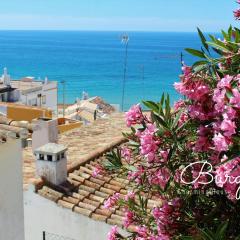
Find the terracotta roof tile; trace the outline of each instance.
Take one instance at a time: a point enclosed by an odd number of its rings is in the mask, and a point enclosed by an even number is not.
[[[95,191],[95,195],[99,197],[101,197],[105,199],[109,197],[111,195],[100,191]]]
[[[122,187],[113,185],[111,184],[105,183],[104,186],[104,188],[107,188],[114,191],[119,192],[120,191]]]
[[[33,125],[25,121],[14,121],[4,116],[0,115],[0,143],[3,143],[7,141],[9,137],[10,138],[14,139],[21,138],[26,139],[31,134],[34,127]]]
[[[60,206],[71,209],[75,212],[89,217],[94,220],[107,222],[107,224],[111,224],[121,226],[123,225],[124,218],[125,212],[124,208],[120,208],[117,206],[110,209],[104,209],[104,202],[109,197],[115,193],[120,193],[120,198],[124,198],[128,191],[129,181],[125,179],[121,176],[114,175],[93,177],[87,173],[82,172],[87,172],[90,167],[94,165],[93,161],[88,165],[84,165],[80,167],[72,173],[69,174],[69,179],[77,179],[78,185],[77,187],[70,189],[70,194],[63,194],[54,190],[50,192],[49,187],[44,187],[38,191],[40,195],[58,203]],[[148,212],[152,211],[152,208],[161,204],[160,199],[149,199],[148,204]],[[95,161],[96,162],[100,161],[98,157]],[[83,174],[79,180],[79,175],[82,173]],[[101,161],[103,160],[103,157],[100,157]],[[136,199],[137,203],[139,201],[137,197]],[[60,186],[55,188],[62,188]],[[43,195],[43,188],[45,193]],[[134,226],[131,227],[134,229]]]
[[[109,218],[108,220],[107,218],[107,223],[112,225],[116,225],[120,227],[122,227],[123,223],[122,221],[114,219]]]
[[[78,206],[82,208],[87,209],[93,211],[95,211],[97,207],[91,204],[90,204],[83,202],[79,202]]]
[[[60,186],[53,188],[56,189],[52,192],[48,190],[48,187],[40,187],[38,191],[40,195],[58,203],[58,205],[71,209],[75,212],[86,216],[98,221],[102,221],[114,225],[122,226],[125,212],[123,208],[116,207],[109,209],[104,209],[104,202],[109,197],[115,193],[119,193],[123,199],[128,192],[128,189],[130,182],[122,176],[114,175],[103,176],[99,175],[95,177],[92,174],[95,166],[97,165],[105,159],[102,151],[102,155],[96,155],[96,157],[92,157],[93,155],[87,160],[68,174],[68,181],[75,186],[69,189],[66,194],[59,191]],[[153,199],[150,199],[148,205],[150,211],[154,206],[158,206],[160,202],[157,198]],[[75,145],[74,154],[79,156],[78,152],[80,148]],[[81,134],[78,132],[74,132],[74,134]],[[72,147],[71,153],[73,153],[73,149]],[[130,229],[134,229],[133,225]],[[59,195],[56,194],[57,191]]]
[[[113,195],[116,191],[103,187],[101,187],[100,190],[101,192],[111,195]]]
[[[57,204],[61,206],[66,208],[73,209],[73,208],[75,205],[75,204],[62,200],[58,200]]]
[[[93,213],[91,216],[91,218],[97,221],[101,221],[105,222],[107,218],[108,217],[99,214]]]
[[[89,217],[92,212],[93,211],[83,208],[82,208],[75,206],[73,210],[73,211],[81,214]]]
[[[96,209],[96,211],[95,212],[100,215],[107,216],[105,217],[110,217],[112,213],[110,210],[106,209]]]
[[[97,158],[114,146],[123,142],[124,140],[122,133],[128,131],[124,119],[124,113],[113,113],[106,119],[99,119],[90,125],[86,125],[79,128],[74,129],[59,135],[59,144],[67,145],[68,149],[67,163],[69,172],[71,172],[85,179],[86,174],[92,175],[89,170],[93,170],[94,169],[95,160]],[[23,161],[24,189],[26,189],[28,185],[34,182],[36,169],[35,168],[35,161],[33,153],[31,147],[26,147],[23,152]],[[82,182],[80,178],[78,180],[72,177],[72,182],[77,185],[76,181]],[[88,170],[84,169],[80,171],[79,166],[81,165]],[[100,176],[99,180],[108,181],[105,177],[101,178]],[[76,174],[73,170],[78,170]],[[13,122],[10,124],[14,124]],[[80,172],[81,174],[77,173]],[[1,142],[1,136],[0,139]]]

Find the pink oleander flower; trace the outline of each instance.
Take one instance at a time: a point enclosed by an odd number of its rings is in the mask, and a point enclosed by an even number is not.
[[[199,152],[201,152],[208,151],[211,146],[211,142],[210,144],[209,140],[207,136],[199,136],[197,139],[196,143],[195,144],[194,151]]]
[[[176,83],[174,85],[175,89],[181,94],[186,96],[190,99],[197,101],[202,101],[204,96],[208,94],[210,92],[210,88],[205,83],[200,80],[198,81],[191,81]]]
[[[233,76],[227,75],[219,81],[217,85],[218,88],[231,88],[231,81],[233,80]]]
[[[225,118],[222,122],[220,127],[223,132],[224,132],[223,135],[227,137],[230,137],[237,132],[235,130],[236,128],[235,122],[232,121],[227,119],[226,120]]]
[[[142,176],[145,172],[145,170],[143,166],[138,166],[136,171],[129,171],[128,174],[128,180],[134,180],[139,184],[143,183],[142,182],[141,178]]]
[[[123,226],[126,228],[130,226],[134,221],[134,216],[133,212],[132,212],[128,210],[126,210],[125,213],[124,221],[123,222]]]
[[[236,201],[237,194],[236,194],[238,190],[240,179],[239,180],[240,172],[240,165],[239,167],[240,162],[240,158],[238,157],[221,165],[216,168],[215,175],[215,181],[217,186],[223,188],[227,194],[228,198],[231,200]],[[222,161],[226,161],[228,159],[225,155],[222,160]]]
[[[135,198],[135,193],[133,191],[129,191],[125,197],[125,201],[134,200]]]
[[[156,140],[155,133],[157,130],[154,124],[148,124],[146,129],[142,132],[140,134],[140,141],[141,147],[140,145],[141,154],[147,157],[148,162],[150,163],[158,160],[158,158],[156,154],[157,150],[158,150],[159,140]]]
[[[228,106],[226,106],[225,109],[225,113],[223,113],[224,120],[225,119],[227,119],[232,120],[236,118],[236,112],[232,107]]]
[[[127,126],[130,127],[133,125],[137,124],[141,124],[143,122],[144,118],[140,105],[141,104],[136,104],[138,105],[133,105],[130,109],[125,115],[126,121]]]
[[[208,115],[203,109],[204,108],[200,105],[196,104],[197,105],[191,105],[188,107],[188,111],[190,116],[192,119],[207,120],[209,116]]]
[[[180,109],[185,106],[185,102],[181,99],[179,100],[178,101],[174,103],[174,110],[176,111]]]
[[[170,237],[174,235],[174,234],[177,230],[179,226],[177,222],[177,220],[181,213],[180,212],[181,204],[179,200],[174,201],[174,198],[172,202],[167,202],[163,203],[162,207],[158,208],[154,208],[152,213],[154,218],[157,223],[158,233],[158,235],[162,235],[170,238]]]
[[[236,89],[234,89],[232,90],[233,96],[234,97],[230,98],[230,103],[233,104],[234,107],[240,108],[240,92]]]
[[[209,135],[211,135],[211,131],[208,127],[201,125],[200,126],[198,130],[198,136],[197,140],[195,144],[194,151],[199,152],[208,151],[211,146],[211,144],[209,140]]]
[[[93,177],[96,177],[104,172],[104,170],[102,166],[99,165],[95,167],[92,174]]]
[[[136,229],[136,231],[141,238],[143,239],[147,239],[148,235],[148,230],[146,226],[137,226]]]
[[[229,144],[228,143],[225,137],[220,133],[216,133],[214,136],[213,140],[215,148],[215,150],[219,152],[223,151],[227,151],[228,149]]]
[[[221,90],[217,88],[217,89],[214,90],[213,101],[216,103],[214,107],[216,111],[220,113],[224,111],[225,106],[225,102],[224,102],[226,91],[225,89]]]
[[[161,149],[160,154],[163,160],[163,162],[167,162],[168,157],[169,153],[169,150],[162,150]]]
[[[148,178],[149,183],[152,184],[158,185],[163,189],[165,188],[170,178],[170,172],[167,167],[163,167],[153,172],[151,172]]]
[[[238,20],[240,20],[240,9],[236,9],[238,10],[233,11],[235,19]]]
[[[115,194],[107,199],[104,203],[104,208],[107,209],[114,207],[117,203],[120,198],[120,193],[115,193]]]
[[[178,122],[178,125],[181,126],[189,120],[189,118],[187,114],[188,113],[183,113],[185,112],[181,113],[181,115]]]
[[[184,64],[182,68],[182,69],[184,76],[188,76],[189,75],[192,73],[192,68],[191,67]]]
[[[111,240],[116,240],[117,238],[118,231],[117,230],[117,226],[113,226],[111,229],[111,230],[108,234],[108,238],[106,239]]]
[[[170,237],[168,235],[162,234],[158,234],[158,236],[151,235],[149,238],[149,240],[170,240]]]
[[[131,157],[132,153],[131,155],[131,151],[128,147],[124,147],[121,149],[121,153],[123,157],[128,161],[126,162],[130,162]]]

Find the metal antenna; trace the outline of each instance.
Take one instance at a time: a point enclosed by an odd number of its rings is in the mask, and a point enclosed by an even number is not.
[[[126,75],[127,69],[127,65],[128,49],[128,45],[129,39],[128,35],[123,35],[122,38],[122,43],[125,44],[125,52],[124,67],[123,85],[122,88],[122,104],[121,102],[122,108],[122,112],[124,109],[124,105],[125,89]]]

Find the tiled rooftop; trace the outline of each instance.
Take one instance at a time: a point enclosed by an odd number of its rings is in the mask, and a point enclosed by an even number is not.
[[[68,169],[72,171],[80,166],[79,165],[94,158],[98,156],[111,147],[122,142],[124,139],[122,135],[122,132],[127,130],[124,120],[124,115],[121,113],[114,113],[107,119],[99,119],[90,125],[86,125],[81,127],[59,135],[59,144],[62,144],[68,147],[67,155],[68,163]],[[23,157],[24,189],[27,189],[28,184],[34,182],[35,178],[35,160],[31,148],[26,148],[23,152]]]
[[[27,122],[23,121],[14,121],[5,117],[5,116],[0,115],[0,143],[4,143],[5,142],[10,138],[27,138],[30,133],[33,129],[33,126]]]
[[[39,195],[50,200],[55,202],[59,206],[70,209],[74,212],[84,215],[98,221],[103,221],[109,224],[121,226],[122,228],[124,216],[124,209],[117,207],[110,209],[104,209],[104,201],[114,194],[119,193],[122,198],[127,194],[130,183],[127,179],[121,176],[117,175],[112,175],[104,176],[100,175],[96,177],[93,177],[93,173],[94,167],[104,161],[105,157],[103,156],[90,161],[89,163],[83,164],[77,169],[73,172],[68,174],[68,181],[75,187],[71,188],[68,188],[65,186],[52,187],[44,186],[37,191]],[[162,203],[158,200],[149,199],[148,204],[148,210],[150,211],[154,206],[158,206]],[[129,230],[134,230],[134,226],[131,226]]]

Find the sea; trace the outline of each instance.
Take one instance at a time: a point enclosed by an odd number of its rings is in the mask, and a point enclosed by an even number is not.
[[[199,49],[201,45],[197,32],[193,33],[157,32],[103,32],[81,31],[0,31],[0,70],[6,67],[13,80],[28,76],[32,76],[37,80],[48,78],[50,80],[58,81],[58,101],[62,104],[63,94],[65,95],[66,103],[71,103],[75,102],[77,98],[81,98],[83,91],[88,93],[90,97],[95,96],[99,96],[109,103],[121,105],[123,100],[123,109],[126,110],[133,104],[139,103],[143,100],[147,100],[158,101],[163,93],[170,94],[171,104],[180,97],[174,89],[173,84],[179,80],[179,74],[181,74],[181,52],[183,61],[187,64],[192,64],[196,59],[185,52],[184,48],[194,48]],[[126,57],[126,43],[122,42],[122,37],[127,35],[129,38]],[[126,65],[126,74],[124,79],[124,71]]]

